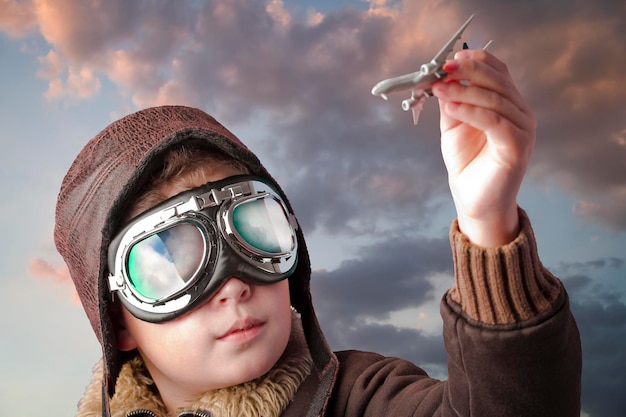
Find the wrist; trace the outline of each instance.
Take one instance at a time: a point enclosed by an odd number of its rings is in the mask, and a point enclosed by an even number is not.
[[[495,247],[504,245],[514,240],[519,233],[520,226],[518,208],[516,204],[515,206],[501,212],[496,215],[482,218],[476,218],[458,213],[458,220],[459,230],[475,245],[485,248]]]

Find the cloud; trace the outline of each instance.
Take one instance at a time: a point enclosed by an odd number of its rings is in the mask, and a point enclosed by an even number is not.
[[[112,45],[133,35],[139,26],[140,20],[140,3],[115,0],[104,2],[93,0],[82,1],[72,0],[40,0],[35,2],[37,19],[41,33],[46,40],[73,65],[78,62],[82,64],[97,62],[106,57],[102,57],[101,52],[106,51]]]
[[[314,297],[319,300],[320,315],[345,318],[359,316],[381,319],[386,319],[391,312],[421,305],[434,297],[438,299],[442,295],[433,293],[433,287],[428,278],[434,274],[443,273],[452,274],[451,251],[447,237],[436,239],[412,238],[392,238],[380,243],[358,248],[358,258],[344,261],[334,271],[318,271],[314,275],[315,291],[321,294]],[[354,295],[358,288],[358,296]]]
[[[51,101],[63,98],[69,98],[84,99],[92,97],[100,90],[101,86],[100,80],[91,69],[85,68],[78,70],[70,66],[68,75],[66,79],[58,78],[54,78],[49,82],[48,89],[44,94],[45,98]]]
[[[618,208],[626,207],[626,185],[611,187],[607,193],[595,197],[591,195],[592,200],[582,200],[578,202],[574,208],[574,212],[586,219],[594,221],[604,225],[609,229],[616,228],[619,230],[626,230],[626,216],[623,215],[623,211]]]
[[[37,21],[34,11],[33,2],[25,0],[25,1],[18,2],[14,0],[0,0],[0,9],[2,12],[0,15],[0,32],[3,32],[14,38],[20,38],[28,35],[31,31],[35,30]]]
[[[44,79],[54,79],[61,76],[63,72],[65,65],[63,58],[59,53],[53,50],[50,50],[47,55],[39,57],[40,67],[37,76]]]
[[[577,320],[581,336],[583,352],[583,382],[582,399],[585,410],[592,416],[619,416],[626,408],[626,400],[623,395],[623,388],[626,384],[626,304],[614,300],[605,305],[600,301],[573,301],[572,310]]]
[[[452,277],[451,254],[447,238],[434,239],[412,238],[397,238],[386,242],[357,248],[358,257],[343,262],[339,267],[331,271],[315,271],[312,278],[312,293],[318,317],[329,342],[334,349],[344,349],[355,348],[377,352],[410,360],[425,367],[432,374],[438,377],[445,377],[446,355],[440,330],[433,335],[416,328],[401,328],[384,322],[395,312],[439,301],[442,295],[436,292],[430,277],[442,274]]]
[[[330,322],[320,321],[326,336],[333,349],[341,350],[358,348],[360,350],[375,352],[388,356],[402,358],[410,361],[425,369],[432,378],[447,379],[447,358],[441,334],[431,335],[416,329],[400,328],[392,325],[367,322],[359,318],[352,320],[337,320]]]
[[[585,411],[592,416],[620,416],[626,408],[626,399],[623,395],[623,388],[626,384],[626,292],[620,284],[626,274],[626,259],[612,257],[596,259],[586,262],[563,263],[557,269],[569,291],[571,307],[580,331],[583,350],[583,376],[582,399]]]
[[[619,269],[624,266],[626,261],[624,259],[614,257],[597,259],[584,262],[570,262],[562,263],[558,268],[568,274],[571,271],[585,271],[602,269],[606,268],[609,269]]]
[[[64,287],[66,286],[71,289],[71,302],[78,305],[81,303],[73,285],[69,270],[65,264],[59,265],[54,265],[43,259],[39,258],[30,258],[28,270],[30,275],[36,278],[49,280]]]
[[[270,0],[267,5],[265,9],[267,13],[274,21],[277,25],[281,26],[286,27],[290,25],[292,19],[290,14],[284,7],[284,2],[281,0]]]
[[[0,28],[22,36],[28,35],[27,29],[35,26],[51,48],[48,54],[39,58],[42,66],[37,76],[49,80],[48,90],[44,94],[46,99],[51,100],[91,98],[101,88],[100,77],[104,76],[118,82],[123,93],[124,86],[138,80],[151,80],[159,71],[158,65],[167,62],[167,49],[175,50],[188,28],[176,17],[189,13],[188,9],[172,3],[152,6],[136,2],[114,1],[102,2],[91,0],[87,1],[65,0],[58,1],[40,0],[35,2],[11,3],[11,15],[0,23]],[[129,41],[132,45],[134,36],[150,38],[150,42],[141,42],[140,50],[132,53],[137,63],[143,62],[143,74],[136,68],[130,80],[119,76],[119,45]],[[135,84],[135,88],[161,92],[149,95],[154,101],[162,99],[164,87],[172,81],[162,80],[160,84],[151,83]],[[129,93],[129,96],[145,97],[145,93]],[[137,99],[135,105],[144,105],[145,101]],[[158,58],[158,64],[147,66]],[[20,20],[19,16],[30,16]],[[12,21],[22,22],[19,26]]]
[[[40,278],[48,278],[58,283],[71,283],[71,279],[69,271],[65,265],[59,266],[55,266],[40,258],[32,258],[29,262],[29,272],[32,276]]]
[[[45,95],[49,100],[88,98],[98,93],[104,78],[110,80],[137,107],[169,103],[194,105],[224,116],[235,127],[261,119],[266,121],[267,130],[245,140],[261,142],[269,165],[280,165],[285,172],[297,172],[293,180],[307,179],[323,195],[336,194],[339,210],[311,202],[311,197],[295,189],[295,204],[309,211],[310,226],[332,230],[347,221],[341,210],[348,207],[361,218],[376,219],[388,206],[355,207],[348,195],[337,194],[334,183],[354,184],[350,194],[362,195],[372,190],[367,185],[383,177],[419,178],[419,190],[408,188],[413,200],[394,205],[396,217],[423,218],[438,207],[434,200],[447,194],[444,169],[439,162],[434,103],[427,103],[422,126],[415,130],[395,99],[386,104],[368,95],[373,84],[383,78],[413,71],[418,64],[428,59],[471,12],[479,14],[465,35],[472,46],[494,38],[493,52],[505,60],[539,118],[537,148],[528,177],[544,185],[562,188],[580,201],[576,212],[600,224],[622,230],[626,229],[626,214],[615,201],[624,201],[625,164],[626,76],[617,69],[626,66],[626,52],[619,41],[624,38],[623,7],[610,3],[581,2],[567,10],[537,1],[514,5],[486,0],[453,8],[449,2],[430,3],[371,1],[366,11],[344,8],[322,14],[310,8],[303,13],[279,0],[258,3],[246,0],[202,2],[186,8],[170,3],[158,4],[119,1],[107,2],[65,0],[19,4],[11,3],[12,16],[37,16],[37,27],[52,49],[42,57],[40,75],[51,82]],[[398,156],[413,160],[413,165],[396,166]],[[322,162],[335,168],[321,172],[315,168]],[[275,151],[275,140],[281,140],[280,151]],[[29,19],[19,27],[32,27]]]

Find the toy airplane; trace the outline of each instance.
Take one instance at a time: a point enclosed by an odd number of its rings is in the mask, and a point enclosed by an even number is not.
[[[422,64],[419,71],[404,75],[384,80],[375,85],[371,92],[374,95],[378,95],[387,101],[387,95],[393,93],[411,90],[411,97],[402,101],[402,109],[405,111],[412,110],[414,125],[418,123],[420,113],[423,108],[423,104],[426,98],[432,96],[432,86],[434,82],[444,78],[447,74],[442,68],[449,54],[453,49],[458,39],[460,39],[463,32],[475,16],[473,13],[469,18],[458,30],[447,43],[434,57],[429,63]],[[490,40],[482,49],[486,49],[491,43]]]

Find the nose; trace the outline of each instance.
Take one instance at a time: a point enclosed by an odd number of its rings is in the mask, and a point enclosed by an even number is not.
[[[252,289],[250,285],[236,278],[230,277],[226,282],[213,297],[212,303],[220,306],[235,302],[235,303],[242,302],[251,297],[252,293]]]

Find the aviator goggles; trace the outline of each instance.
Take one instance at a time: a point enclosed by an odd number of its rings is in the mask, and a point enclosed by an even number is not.
[[[145,321],[160,322],[173,319],[191,310],[214,295],[231,276],[251,284],[271,284],[289,277],[297,266],[297,221],[272,183],[261,177],[240,175],[213,182],[181,193],[161,203],[136,217],[113,238],[108,250],[109,290],[117,293],[121,301],[134,316]]]

